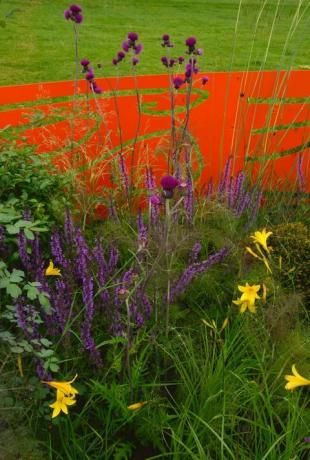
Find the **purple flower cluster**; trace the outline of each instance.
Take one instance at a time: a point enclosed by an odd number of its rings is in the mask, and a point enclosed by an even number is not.
[[[95,76],[93,68],[89,67],[90,61],[85,58],[81,60],[82,69],[82,73],[86,74],[85,75],[85,79],[89,82],[90,87],[93,92],[97,94],[101,94],[102,90],[98,85],[95,80]]]
[[[129,53],[131,49],[133,53],[131,60],[132,65],[135,66],[139,63],[139,58],[136,56],[139,55],[143,49],[143,45],[141,43],[137,43],[138,39],[139,39],[138,34],[134,32],[130,32],[129,34],[128,32],[127,38],[122,44],[122,49],[123,51],[118,52],[116,57],[112,59],[112,64],[116,66],[117,65],[125,59],[126,55],[125,53]]]
[[[157,225],[158,220],[159,210],[158,208],[161,204],[161,200],[159,196],[155,193],[155,182],[153,174],[152,168],[148,167],[146,169],[146,187],[148,191],[148,201],[150,213],[150,222],[153,226]]]
[[[148,240],[148,235],[147,228],[144,223],[142,214],[141,210],[139,210],[137,219],[138,239],[138,252],[142,251],[147,248]]]
[[[64,11],[64,16],[66,20],[71,20],[76,23],[79,24],[83,21],[82,9],[79,5],[73,4],[68,8],[68,9]]]

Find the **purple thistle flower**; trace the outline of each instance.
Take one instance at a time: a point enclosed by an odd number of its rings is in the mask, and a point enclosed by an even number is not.
[[[169,66],[170,68],[174,66],[176,62],[176,60],[174,59],[170,59],[169,62]]]
[[[103,91],[102,90],[99,86],[96,86],[98,85],[94,83],[96,82],[92,83],[92,88],[94,92],[94,93],[98,94],[102,94]]]
[[[162,56],[164,57],[161,57],[161,61],[164,66],[168,67],[168,58],[166,56]]]
[[[119,61],[115,58],[112,59],[112,64],[115,65],[117,65]]]
[[[208,76],[203,76],[201,80],[203,86],[204,85],[207,83],[208,83],[209,79]]]
[[[139,63],[139,59],[137,57],[133,57],[132,60],[132,65],[134,66],[138,64]]]
[[[64,16],[66,20],[69,20],[71,17],[71,11],[69,10],[65,10],[64,12]]]
[[[196,42],[196,38],[192,36],[188,38],[187,37],[185,44],[187,45],[185,46],[191,47],[195,46]]]
[[[163,190],[168,191],[173,191],[179,184],[179,180],[174,177],[170,175],[167,175],[163,177],[160,182],[163,189]]]
[[[134,49],[134,54],[138,55],[139,54],[140,54],[143,49],[143,45],[141,44],[137,44]]]
[[[82,12],[82,8],[79,5],[73,4],[70,7],[70,9],[73,14],[77,14]]]
[[[134,42],[138,40],[138,34],[134,32],[130,32],[129,34],[128,32],[128,39],[132,42]]]
[[[85,58],[80,61],[80,62],[83,67],[87,67],[90,63],[91,62],[87,59]]]
[[[93,80],[95,76],[94,73],[92,69],[90,69],[86,74],[85,76],[86,80],[90,81]]]
[[[183,272],[179,279],[171,290],[170,295],[169,302],[171,303],[175,298],[177,296],[184,292],[187,287],[196,276],[207,271],[210,267],[220,262],[227,256],[229,252],[228,248],[225,247],[216,253],[210,256],[206,260],[197,263],[193,263],[186,268]]]
[[[196,38],[194,37],[190,37],[185,41],[185,45],[189,48],[188,49],[187,53],[190,54],[194,52],[195,50]]]
[[[162,40],[165,42],[169,42],[170,38],[171,37],[167,34],[165,34],[162,36]]]
[[[74,17],[74,21],[78,24],[80,24],[83,20],[83,15],[81,14],[76,14]]]
[[[122,45],[122,49],[126,52],[128,52],[130,48],[130,42],[129,44],[128,40],[127,40],[123,42]]]
[[[125,57],[125,53],[123,51],[119,51],[117,54],[117,57],[119,61],[123,60]]]
[[[181,55],[178,59],[179,64],[182,64],[184,61],[184,57],[182,56]]]
[[[178,89],[183,85],[184,81],[181,77],[175,77],[173,80],[173,84],[175,89]]]

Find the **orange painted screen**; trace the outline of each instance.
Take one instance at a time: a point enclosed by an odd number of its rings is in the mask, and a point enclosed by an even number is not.
[[[168,76],[150,76],[128,77],[101,79],[96,81],[105,91],[95,99],[88,92],[87,82],[79,81],[76,88],[78,96],[74,98],[74,82],[59,82],[0,87],[0,126],[4,143],[13,136],[20,138],[17,142],[35,145],[37,152],[51,155],[61,168],[72,164],[72,155],[75,155],[74,167],[86,174],[96,174],[98,191],[102,185],[111,185],[111,161],[122,150],[130,169],[132,147],[135,143],[135,166],[152,165],[156,176],[165,174],[171,127],[171,120]],[[254,174],[262,173],[266,186],[279,187],[295,184],[301,170],[305,190],[310,192],[310,96],[310,71],[267,71],[263,72],[225,72],[209,73],[209,82],[203,87],[199,78],[194,83],[191,98],[191,110],[188,128],[193,147],[193,165],[202,185],[212,176],[216,181],[229,155],[233,155],[233,172],[246,168]],[[181,91],[176,96],[176,120],[181,126],[185,116],[185,93]],[[138,109],[136,87],[140,88],[140,110]]]

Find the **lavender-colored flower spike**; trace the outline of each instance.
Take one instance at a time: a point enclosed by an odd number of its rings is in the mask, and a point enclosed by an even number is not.
[[[141,210],[139,210],[137,219],[138,237],[138,251],[140,251],[146,248],[148,243],[148,238],[147,229],[143,221],[143,218]]]
[[[230,155],[227,160],[226,164],[225,165],[224,174],[222,175],[218,190],[219,194],[222,194],[226,192],[227,190],[228,182],[231,175],[232,163],[232,155]]]
[[[191,263],[196,262],[197,262],[199,255],[202,249],[202,246],[200,242],[196,242],[193,247],[191,252],[190,259]]]
[[[61,239],[60,235],[58,231],[54,231],[51,236],[51,244],[50,244],[53,257],[56,264],[60,265],[66,269],[68,266],[68,261],[65,259],[62,246]]]
[[[127,197],[129,193],[129,181],[125,163],[123,155],[119,155],[119,162],[120,170],[120,174],[124,189],[125,189]]]
[[[201,262],[190,264],[184,271],[176,283],[171,290],[169,301],[170,303],[179,295],[184,292],[187,287],[196,276],[208,270],[212,266],[220,262],[227,256],[229,252],[228,248],[225,247],[216,253],[210,256],[205,260]]]

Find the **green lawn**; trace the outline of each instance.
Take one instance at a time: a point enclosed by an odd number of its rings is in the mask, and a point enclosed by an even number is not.
[[[85,19],[80,28],[80,57],[86,56],[95,63],[102,63],[104,67],[97,75],[112,75],[116,72],[110,61],[118,50],[128,31],[137,31],[145,47],[138,73],[163,73],[160,58],[164,52],[160,45],[162,33],[169,33],[176,46],[172,51],[178,56],[184,52],[184,39],[193,34],[198,38],[198,45],[205,49],[200,66],[203,70],[258,69],[286,68],[290,66],[295,68],[310,64],[310,0],[135,0],[81,0]],[[1,85],[56,80],[67,80],[73,78],[74,64],[74,48],[72,24],[64,20],[63,11],[70,3],[62,0],[3,0],[0,4],[0,19],[3,19],[6,13],[15,8],[20,10],[9,17],[5,28],[0,28],[0,45]],[[119,68],[120,74],[129,74],[128,64],[124,63]]]

